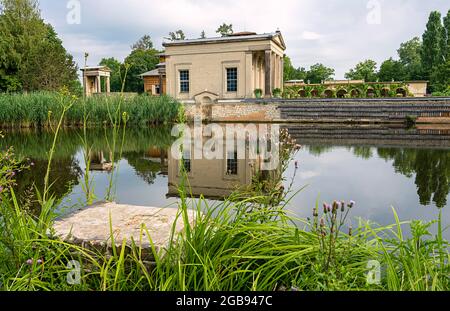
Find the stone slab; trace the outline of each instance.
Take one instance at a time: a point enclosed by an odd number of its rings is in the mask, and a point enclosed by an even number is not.
[[[157,250],[159,250],[167,245],[170,239],[174,223],[176,222],[175,231],[177,233],[181,232],[184,228],[184,223],[182,217],[178,217],[180,210],[175,208],[160,208],[141,206],[125,205],[107,202],[100,202],[72,213],[56,221],[53,227],[57,237],[74,244],[89,248],[102,249],[111,247],[111,223],[114,240],[114,244],[120,248],[125,239],[127,246],[132,246],[134,240],[135,245],[140,246],[145,250],[151,250],[151,245],[150,241],[145,230],[142,234],[142,242],[140,242],[141,238],[141,229],[144,224]],[[190,223],[193,224],[196,213],[192,210],[188,211]]]

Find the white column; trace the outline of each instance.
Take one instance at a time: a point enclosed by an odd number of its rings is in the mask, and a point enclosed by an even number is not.
[[[111,92],[110,83],[110,78],[108,75],[106,78],[106,93],[110,93]]]

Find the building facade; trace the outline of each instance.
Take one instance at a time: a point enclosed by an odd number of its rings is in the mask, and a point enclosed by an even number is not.
[[[156,67],[156,69],[150,71],[142,74],[139,76],[143,79],[144,85],[144,92],[145,92],[151,95],[158,96],[166,94],[166,85],[165,54],[163,53],[159,55],[160,59],[159,58],[159,63]]]
[[[283,59],[286,46],[280,32],[259,35],[254,33],[244,32],[225,37],[175,41],[162,44],[165,48],[165,67],[167,87],[167,94],[185,103],[209,104],[214,102],[238,100],[255,97],[255,89],[261,90],[264,97],[271,97],[275,89],[283,89]]]
[[[395,96],[400,97],[425,97],[427,94],[428,81],[416,81],[394,82],[366,82],[363,80],[337,80],[323,81],[323,83],[317,84],[310,84],[306,83],[302,80],[292,80],[284,82],[285,89],[297,92],[297,94],[289,94],[295,97],[335,97],[339,98],[354,97],[366,97],[368,98],[376,96],[378,91],[378,97],[391,97]]]

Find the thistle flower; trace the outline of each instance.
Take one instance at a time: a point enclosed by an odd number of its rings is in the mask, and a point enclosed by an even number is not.
[[[333,214],[336,213],[340,206],[340,205],[341,204],[336,201],[334,201],[332,206],[332,210]]]
[[[345,212],[345,203],[343,200],[341,203],[341,212]]]
[[[315,209],[314,207],[313,211],[313,215],[314,217],[318,217],[319,215],[316,207]]]
[[[320,223],[320,227],[323,227],[321,228],[325,227],[325,222],[324,218],[321,218]]]
[[[351,200],[348,205],[349,209],[350,208],[354,207],[356,203],[354,202],[356,201]]]
[[[352,226],[350,226],[349,229],[349,236],[352,236],[353,230]]]
[[[323,211],[325,215],[328,211],[328,204],[327,203],[323,203]]]
[[[34,261],[32,260],[34,259],[28,259],[26,262],[27,265],[32,265]]]
[[[43,260],[42,259],[38,259],[37,262],[38,265],[42,265],[43,264]]]

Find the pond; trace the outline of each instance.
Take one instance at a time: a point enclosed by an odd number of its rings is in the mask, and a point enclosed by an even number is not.
[[[448,130],[413,129],[373,127],[340,127],[280,125],[286,128],[302,147],[296,154],[283,173],[285,178],[284,185],[286,189],[292,184],[294,190],[305,187],[289,204],[288,208],[300,217],[310,217],[316,202],[331,202],[335,200],[356,201],[357,206],[352,215],[384,225],[394,223],[392,208],[396,209],[402,220],[435,220],[441,210],[444,226],[450,226],[450,142]],[[116,160],[117,174],[115,185],[116,202],[121,203],[159,207],[176,206],[178,193],[177,188],[180,177],[180,161],[171,157],[170,148],[174,141],[170,128],[146,128],[142,129],[129,129],[125,132],[122,157]],[[231,193],[236,187],[251,183],[254,174],[253,165],[246,158],[238,161],[197,159],[190,159],[184,164],[188,169],[189,182],[193,196],[203,195],[209,199],[216,200]],[[85,168],[81,130],[65,129],[61,133],[55,155],[51,179],[54,183],[52,190],[55,196],[63,199],[63,206],[73,206],[85,200],[83,188],[83,173]],[[7,131],[1,142],[2,148],[13,145],[16,153],[31,159],[35,163],[32,168],[18,175],[16,191],[21,200],[31,202],[35,200],[33,184],[39,189],[43,189],[43,179],[47,163],[47,152],[51,145],[53,135],[47,131],[29,130],[25,131]],[[93,185],[97,200],[102,200],[105,196],[111,174],[108,165],[110,157],[107,140],[111,138],[109,129],[92,129],[87,131],[87,139],[92,149],[91,153]]]

